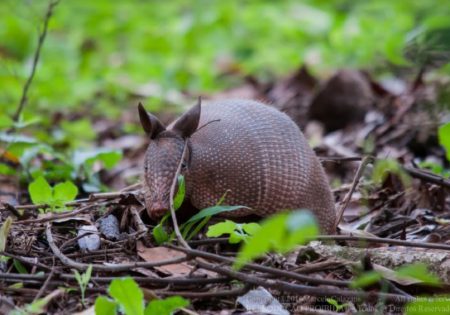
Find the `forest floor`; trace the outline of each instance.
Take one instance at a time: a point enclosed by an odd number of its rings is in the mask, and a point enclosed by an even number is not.
[[[159,246],[151,232],[156,225],[145,212],[140,183],[136,179],[142,172],[142,161],[148,143],[143,134],[131,135],[114,129],[115,125],[124,123],[106,119],[96,121],[95,126],[99,133],[98,146],[124,150],[123,158],[114,169],[101,171],[101,183],[114,188],[117,192],[88,194],[85,190],[78,198],[62,205],[32,204],[26,191],[22,190],[13,176],[3,176],[0,185],[1,190],[0,222],[11,216],[15,219],[7,229],[4,225],[0,239],[8,244],[2,248],[0,271],[0,313],[7,313],[20,306],[23,315],[44,312],[59,314],[77,313],[93,314],[96,298],[101,295],[115,297],[110,284],[113,279],[130,275],[142,288],[135,294],[150,299],[180,296],[189,300],[190,306],[180,306],[187,314],[259,314],[263,313],[282,314],[325,314],[373,312],[396,314],[405,312],[407,302],[413,315],[413,303],[425,303],[417,297],[434,296],[433,303],[422,307],[441,306],[443,311],[434,314],[449,314],[450,266],[450,196],[449,162],[441,144],[443,136],[439,126],[450,118],[448,110],[439,106],[446,83],[421,71],[411,82],[400,78],[386,82],[374,80],[369,73],[353,70],[341,70],[325,81],[317,79],[303,66],[290,75],[275,82],[260,83],[255,77],[246,77],[246,83],[237,88],[214,95],[203,95],[204,99],[251,98],[271,104],[289,115],[301,128],[321,160],[329,179],[335,199],[339,222],[336,235],[323,235],[285,255],[271,253],[238,271],[232,268],[239,245],[228,243],[228,238],[208,238],[202,230],[186,243],[175,240]],[[65,212],[44,212],[48,207],[68,206]],[[162,112],[160,116],[165,123],[174,118],[173,114]],[[82,244],[92,237],[94,244]]]

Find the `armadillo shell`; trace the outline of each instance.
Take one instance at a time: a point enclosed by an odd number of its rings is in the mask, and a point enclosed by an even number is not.
[[[187,191],[192,203],[196,208],[201,209],[212,206],[228,191],[224,204],[231,205],[242,205],[252,208],[230,212],[228,216],[240,216],[251,214],[265,216],[287,209],[311,209],[315,214],[323,232],[333,232],[335,217],[334,203],[328,183],[320,163],[296,124],[287,116],[274,108],[255,101],[247,100],[226,100],[228,101],[213,102],[202,106],[200,128],[190,139],[191,160],[186,179]]]

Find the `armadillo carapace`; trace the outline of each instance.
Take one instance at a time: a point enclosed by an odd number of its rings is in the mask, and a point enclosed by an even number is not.
[[[212,206],[227,192],[224,204],[246,206],[250,208],[229,212],[226,216],[233,217],[254,214],[265,216],[288,209],[310,209],[316,216],[323,232],[333,233],[336,218],[333,199],[323,168],[298,127],[288,116],[274,108],[256,101],[236,99],[210,102],[204,105],[199,103],[166,128],[152,115],[147,113],[141,105],[139,111],[142,125],[151,139],[144,164],[145,169],[146,207],[151,217],[159,217],[169,209],[169,199],[170,189],[183,149],[185,138],[188,146],[182,170],[186,183],[186,196],[196,208],[201,209]]]

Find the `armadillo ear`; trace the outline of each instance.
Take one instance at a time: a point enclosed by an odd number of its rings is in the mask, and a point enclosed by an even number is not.
[[[138,106],[139,115],[141,124],[144,130],[148,136],[152,139],[153,139],[159,134],[163,131],[165,130],[165,126],[153,115],[147,112],[143,106],[142,103],[139,103]]]
[[[199,97],[197,104],[181,116],[175,123],[172,130],[183,137],[183,138],[187,138],[191,136],[197,129],[199,124],[201,112],[201,98]]]

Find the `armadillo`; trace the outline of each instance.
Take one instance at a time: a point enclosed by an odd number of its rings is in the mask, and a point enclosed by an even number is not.
[[[150,217],[157,218],[163,215],[169,208],[170,189],[180,161],[186,140],[187,148],[181,171],[185,178],[186,188],[186,196],[195,208],[202,209],[215,205],[222,196],[227,192],[223,205],[240,205],[248,207],[228,212],[225,216],[234,217],[254,214],[264,217],[283,210],[304,208],[309,209],[315,214],[322,232],[329,233],[334,232],[336,216],[333,199],[323,168],[298,127],[287,115],[268,105],[252,100],[235,99],[210,102],[203,106],[200,102],[167,127],[162,124],[155,116],[149,113],[139,103],[139,114],[142,126],[150,139],[144,162],[144,176],[145,200],[147,211]]]

